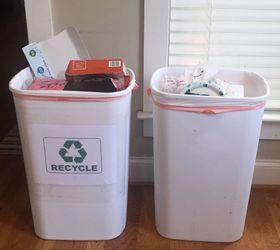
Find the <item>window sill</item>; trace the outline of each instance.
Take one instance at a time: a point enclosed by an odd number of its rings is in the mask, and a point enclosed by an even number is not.
[[[271,111],[266,111],[263,117],[263,123],[261,132],[260,139],[273,140],[280,140],[280,114],[279,112]],[[153,135],[153,127],[152,123],[153,113],[149,112],[138,111],[137,115],[137,119],[139,120],[143,120],[144,124],[144,136],[148,137],[152,137]]]

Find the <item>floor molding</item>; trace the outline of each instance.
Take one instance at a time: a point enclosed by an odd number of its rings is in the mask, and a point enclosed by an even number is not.
[[[253,179],[253,184],[260,185],[280,185],[280,160],[272,159],[257,159],[255,166],[255,169]],[[129,178],[130,183],[153,183],[153,157],[130,157],[129,164],[130,166],[129,173],[130,171]]]
[[[280,160],[276,159],[257,159],[255,166],[255,168],[253,180],[253,184],[270,185],[280,185]]]
[[[132,183],[152,183],[154,178],[153,169],[153,157],[130,157],[129,162],[129,182]]]
[[[22,150],[19,137],[16,135],[7,135],[0,143],[0,155],[20,155],[22,154]]]

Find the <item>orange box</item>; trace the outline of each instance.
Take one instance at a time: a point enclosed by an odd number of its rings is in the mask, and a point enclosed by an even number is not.
[[[124,76],[125,75],[125,71],[124,64],[122,59],[102,59],[98,60],[71,60],[68,65],[68,67],[66,71],[66,76],[88,75],[95,74],[116,74]]]
[[[98,60],[71,60],[68,65],[65,75],[68,82],[65,89],[68,90],[74,90],[78,85],[82,89],[89,89],[102,92],[113,91],[111,87],[110,89],[104,82],[104,86],[98,86],[97,80],[100,81],[107,79],[108,84],[108,77],[111,84],[115,89],[115,91],[119,91],[125,89],[129,85],[130,81],[130,76],[126,71],[125,66],[122,59],[100,59]],[[87,82],[87,84],[84,83]]]

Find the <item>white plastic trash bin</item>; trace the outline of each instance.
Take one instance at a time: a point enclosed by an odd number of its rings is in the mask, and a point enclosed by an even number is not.
[[[253,173],[265,102],[269,94],[269,87],[265,80],[255,73],[230,70],[220,70],[216,77],[232,84],[240,84],[244,86],[244,98],[217,97],[205,96],[181,95],[162,92],[161,87],[165,76],[170,74],[174,77],[184,74],[185,68],[161,68],[154,73],[151,80],[151,95],[153,102],[154,167],[155,181],[155,206],[156,228],[162,236],[174,239],[200,241],[231,242],[239,239],[243,233]]]
[[[28,184],[34,224],[36,234],[42,238],[47,239],[74,240],[104,240],[116,237],[122,233],[126,223],[128,172],[129,142],[131,93],[135,85],[135,78],[133,72],[129,70],[132,79],[129,86],[124,90],[112,93],[99,93],[95,92],[27,90],[25,86],[31,82],[32,76],[30,69],[26,68],[17,74],[10,82],[10,89],[13,93],[21,139]]]

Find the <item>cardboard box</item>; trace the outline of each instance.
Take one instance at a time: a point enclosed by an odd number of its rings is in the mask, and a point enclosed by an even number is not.
[[[68,77],[80,75],[104,74],[116,74],[124,76],[125,75],[125,71],[124,64],[122,59],[102,59],[98,60],[72,60],[70,61],[66,72],[66,76]]]
[[[101,59],[99,60],[71,60],[68,65],[66,72],[66,79],[68,83],[65,88],[66,90],[92,91],[103,92],[112,92],[119,91],[125,89],[128,85],[130,81],[130,77],[126,72],[124,64],[122,59]]]

